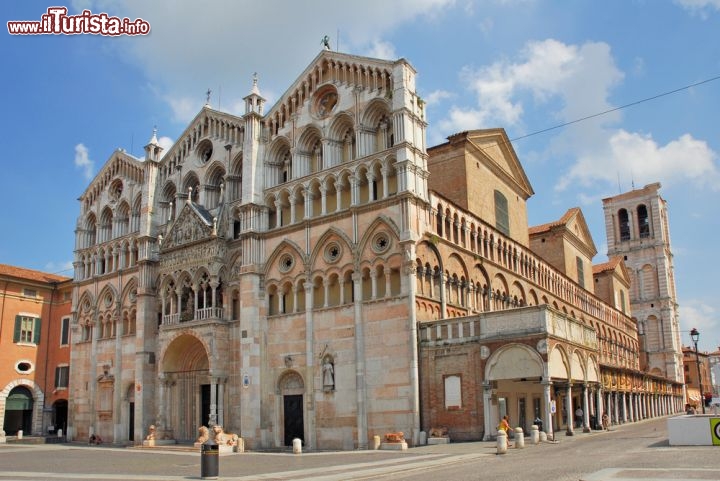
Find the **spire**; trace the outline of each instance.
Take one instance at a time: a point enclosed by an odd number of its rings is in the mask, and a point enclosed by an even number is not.
[[[149,145],[159,145],[157,137],[157,126],[154,126],[152,136],[149,142]]]
[[[156,125],[153,129],[153,133],[151,138],[148,143],[144,148],[146,154],[145,159],[148,160],[156,161],[156,162],[160,160],[161,153],[164,149],[160,145],[157,138],[157,128]]]
[[[261,95],[258,86],[258,75],[256,71],[253,75],[253,83],[251,91],[251,94],[254,94],[259,96]]]
[[[263,110],[265,99],[261,96],[258,85],[258,74],[254,72],[252,87],[250,93],[244,98],[245,102],[245,114],[252,113],[263,114]]]

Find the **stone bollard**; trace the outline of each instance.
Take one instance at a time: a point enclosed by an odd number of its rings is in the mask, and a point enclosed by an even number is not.
[[[532,425],[531,430],[531,440],[532,444],[538,444],[540,441],[540,434],[539,429],[537,425]]]
[[[58,438],[62,438],[63,436],[63,431],[62,429],[58,429],[57,432],[57,436]]]
[[[514,439],[515,437],[515,445],[516,449],[522,449],[525,447],[524,442],[524,436],[523,429],[520,427],[516,427],[514,430],[515,434]]]
[[[546,442],[548,439],[547,433],[543,432],[545,431],[540,431],[539,434],[540,442]]]
[[[292,443],[293,447],[293,453],[296,454],[301,454],[302,452],[302,441],[298,438],[294,438]]]
[[[497,437],[497,454],[503,454],[507,453],[507,435],[505,430],[498,430]]]
[[[427,444],[427,433],[424,431],[420,431],[419,436],[419,445],[421,445],[422,446]]]
[[[17,439],[22,439],[23,437],[23,432],[22,430],[18,430],[17,435]]]
[[[379,435],[375,435],[373,438],[373,448],[374,450],[378,450],[379,449],[381,444],[381,440]]]

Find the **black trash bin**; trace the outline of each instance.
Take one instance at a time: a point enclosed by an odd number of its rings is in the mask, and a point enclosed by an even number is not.
[[[200,472],[201,479],[218,479],[219,463],[219,446],[213,439],[209,439],[201,445],[201,474]]]

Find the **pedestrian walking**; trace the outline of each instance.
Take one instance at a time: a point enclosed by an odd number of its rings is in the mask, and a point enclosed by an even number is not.
[[[604,430],[609,430],[609,417],[607,413],[608,412],[604,412],[601,418],[602,428]]]
[[[583,421],[583,410],[579,407],[578,407],[575,412],[576,423],[576,427],[582,427]]]
[[[509,423],[509,415],[504,415],[498,427],[498,431],[505,431],[508,445],[508,447],[512,447],[512,446],[509,441],[510,431],[511,429]]]

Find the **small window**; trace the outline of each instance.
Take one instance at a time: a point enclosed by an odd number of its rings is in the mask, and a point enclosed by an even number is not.
[[[509,218],[508,203],[506,197],[499,191],[495,190],[494,194],[496,227],[499,231],[507,236],[510,236],[509,227]]]
[[[69,366],[65,365],[66,366],[57,366],[55,372],[55,388],[67,388],[69,379]]]
[[[38,290],[30,289],[23,289],[23,296],[27,297],[36,298],[38,294],[37,291]]]
[[[445,377],[445,409],[458,409],[462,407],[461,388],[461,378],[457,375],[453,375]]]
[[[39,344],[40,338],[40,318],[31,317],[29,316],[17,315],[15,321],[15,326],[13,340],[16,343],[22,343]]]
[[[625,293],[622,289],[620,292],[620,309],[624,314],[626,311],[626,306]]]
[[[61,328],[60,345],[65,346],[69,344],[69,336],[70,318],[66,317],[61,319]]]

